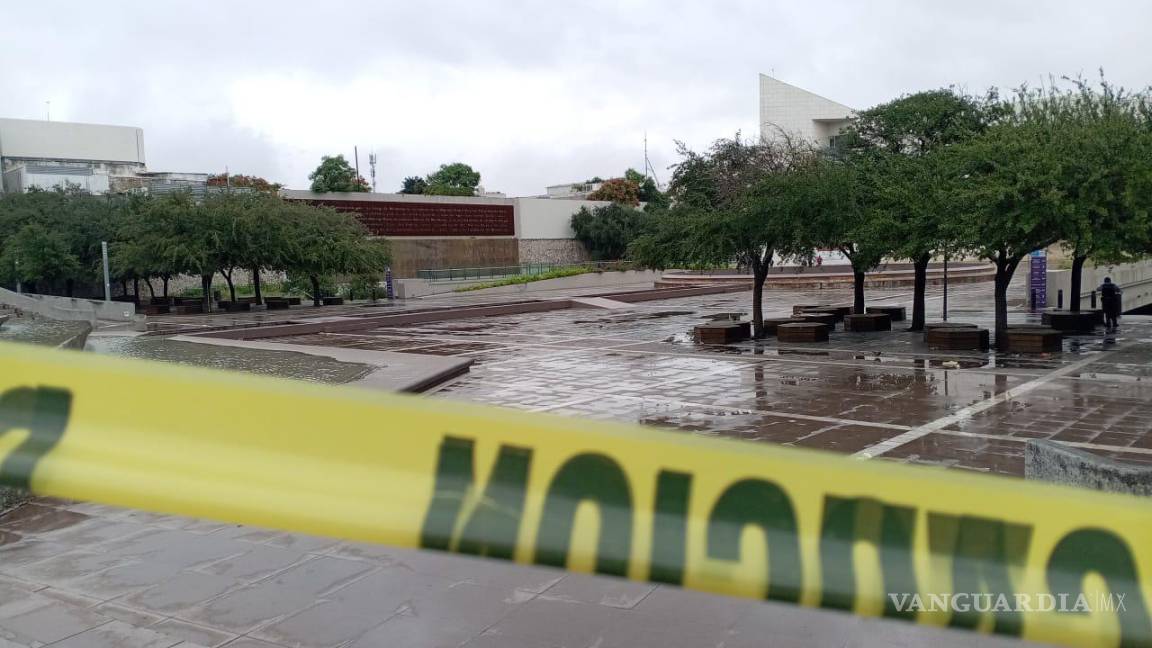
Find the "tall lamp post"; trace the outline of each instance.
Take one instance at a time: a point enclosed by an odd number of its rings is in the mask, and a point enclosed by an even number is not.
[[[102,241],[101,243],[103,270],[105,301],[110,302],[111,301],[110,288],[110,275],[109,268],[108,245],[106,241]]]
[[[949,257],[947,249],[945,249],[943,267],[943,294],[942,313],[943,321],[947,323],[948,317],[948,265]]]

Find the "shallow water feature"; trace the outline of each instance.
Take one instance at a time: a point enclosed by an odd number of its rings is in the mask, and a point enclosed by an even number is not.
[[[144,359],[290,378],[322,383],[341,384],[354,381],[365,376],[375,369],[371,365],[343,362],[324,357],[287,351],[236,348],[172,340],[160,337],[114,336],[97,335],[88,339],[86,350],[102,354]]]
[[[62,321],[39,318],[11,318],[0,327],[0,342],[16,342],[55,346],[81,333],[88,327],[88,323]]]

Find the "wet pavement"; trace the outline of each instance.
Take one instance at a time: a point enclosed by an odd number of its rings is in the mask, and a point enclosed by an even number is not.
[[[441,388],[435,396],[564,415],[644,423],[699,434],[824,449],[850,454],[1021,476],[1024,444],[1033,438],[1052,438],[1103,455],[1129,461],[1152,462],[1152,372],[1152,318],[1127,317],[1120,335],[1067,336],[1063,352],[1038,355],[933,351],[901,322],[889,333],[845,333],[839,324],[828,343],[779,345],[773,338],[716,347],[693,343],[692,327],[728,313],[748,313],[749,292],[630,304],[628,310],[576,309],[285,337],[275,342],[473,358],[471,373]],[[950,295],[950,319],[992,328],[990,284],[955,287]],[[813,293],[767,292],[766,317],[791,315],[792,304],[813,302]],[[869,304],[910,305],[910,293],[899,290],[869,290]],[[939,320],[942,300],[938,290],[928,298],[928,321]],[[842,304],[851,298],[847,291],[822,291],[818,300]],[[1012,323],[1038,323],[1038,317],[1018,307],[1009,315]]]
[[[41,499],[0,519],[0,648],[43,646],[58,648],[189,648],[223,646],[230,648],[447,648],[730,648],[858,646],[1018,646],[1010,640],[767,602],[734,599],[645,584],[441,554],[343,542],[94,505]]]
[[[326,646],[643,648],[662,647],[1021,645],[1010,641],[837,613],[693,593],[670,588],[437,554],[357,544],[78,503],[41,501],[0,518],[0,646],[227,646],[234,648]],[[1148,385],[1152,354],[1152,319],[1126,317],[1120,335],[1069,337],[1062,352],[1034,356],[929,351],[919,335],[900,330],[882,333],[833,333],[829,343],[782,346],[771,340],[705,348],[690,341],[691,327],[721,313],[748,312],[747,292],[633,304],[626,310],[578,309],[413,325],[274,339],[282,343],[465,357],[475,360],[471,373],[443,387],[432,396],[573,416],[640,422],[698,434],[818,448],[864,457],[1018,475],[1027,439],[1051,438],[1128,461],[1152,461],[1152,400]],[[990,326],[991,286],[968,284],[951,292],[951,319]],[[812,293],[769,292],[766,317],[789,315],[793,304],[813,301]],[[868,294],[874,304],[908,305],[908,292],[874,290]],[[842,303],[848,293],[825,291],[815,299]],[[933,293],[929,320],[939,319],[940,298]],[[1012,321],[1033,322],[1035,317],[1016,309]]]

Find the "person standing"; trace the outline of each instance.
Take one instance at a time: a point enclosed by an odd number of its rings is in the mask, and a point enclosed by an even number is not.
[[[1113,283],[1110,277],[1105,277],[1103,283],[1098,289],[1101,295],[1101,302],[1105,318],[1106,332],[1110,333],[1118,330],[1118,321],[1121,310],[1121,289],[1117,284]]]

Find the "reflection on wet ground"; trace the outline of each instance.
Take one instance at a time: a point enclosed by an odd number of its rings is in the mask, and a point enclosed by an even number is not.
[[[337,384],[349,383],[363,377],[375,369],[369,365],[337,361],[333,359],[300,353],[216,346],[158,338],[117,335],[111,336],[96,335],[88,338],[86,349],[98,353],[220,369],[224,369],[272,376],[294,378],[308,381]]]
[[[85,331],[89,325],[83,322],[70,322],[39,318],[24,317],[20,318],[13,317],[0,326],[0,342],[14,342],[36,344],[50,346],[55,346]]]
[[[884,333],[849,333],[838,326],[827,344],[781,345],[772,339],[706,347],[693,342],[692,328],[704,321],[748,312],[750,293],[731,293],[640,303],[616,312],[577,309],[374,328],[282,338],[279,342],[471,357],[476,361],[470,374],[440,390],[437,396],[574,416],[642,422],[694,433],[833,450],[847,453],[870,452],[876,445],[1026,384],[1027,388],[1003,402],[931,433],[913,434],[908,442],[880,453],[885,458],[1020,475],[1025,440],[1032,438],[1068,439],[1091,451],[1138,461],[1152,461],[1152,438],[1145,444],[1143,434],[1152,427],[1152,392],[1144,388],[1152,358],[1152,322],[1129,316],[1122,336],[1068,336],[1063,352],[1028,356],[990,352],[933,351],[903,323]],[[952,319],[992,327],[991,285],[966,285],[951,293]],[[810,293],[771,291],[766,295],[765,317],[789,316],[793,304],[813,301]],[[910,306],[911,294],[902,290],[872,290],[868,295],[871,304]],[[928,321],[940,320],[940,292],[928,297]],[[821,302],[849,303],[849,291],[823,291]],[[1017,310],[1009,315],[1012,323],[1037,323],[1038,316]],[[1047,376],[1073,363],[1084,363],[1078,370],[1055,377]]]

